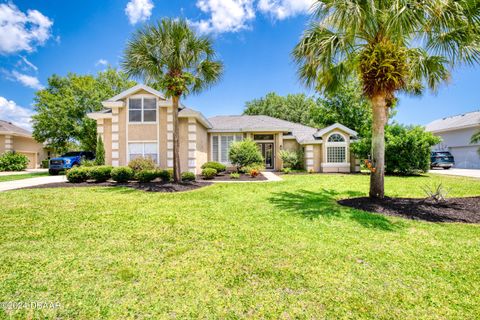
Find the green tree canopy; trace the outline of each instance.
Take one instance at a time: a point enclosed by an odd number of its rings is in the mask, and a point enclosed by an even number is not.
[[[350,81],[339,87],[335,94],[329,94],[319,98],[309,97],[304,94],[290,94],[286,96],[280,96],[275,93],[269,93],[263,98],[256,99],[246,102],[244,114],[251,115],[265,115],[309,126],[320,128],[325,127],[337,122],[342,124],[358,132],[362,137],[370,134],[371,120],[371,109],[369,103],[363,96],[358,81]]]
[[[46,142],[48,146],[59,152],[63,152],[73,143],[79,143],[82,149],[93,151],[96,147],[97,134],[95,121],[87,117],[86,113],[102,110],[101,102],[135,85],[136,82],[129,80],[126,74],[110,68],[95,75],[81,75],[70,73],[64,77],[53,75],[49,78],[47,87],[36,92],[34,107],[36,113],[33,117],[33,137],[40,142]]]

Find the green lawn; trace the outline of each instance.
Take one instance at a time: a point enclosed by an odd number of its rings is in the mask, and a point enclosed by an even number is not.
[[[17,174],[4,176],[0,176],[0,182],[12,181],[17,180],[32,178],[46,176],[49,174],[46,172],[35,172],[33,173]]]
[[[43,189],[13,191],[0,194],[0,301],[31,301],[60,302],[60,307],[53,310],[0,310],[0,318],[12,315],[18,318],[109,319],[211,318],[332,319],[475,319],[480,313],[480,225],[430,223],[376,215],[342,207],[336,204],[335,199],[365,195],[368,189],[368,177],[359,175],[305,175],[285,177],[284,182],[256,184],[219,184],[187,193],[167,194],[150,193],[120,188]],[[450,191],[449,197],[480,195],[480,180],[456,177],[430,176],[405,178],[386,177],[386,189],[389,196],[423,196],[421,185],[442,182]]]

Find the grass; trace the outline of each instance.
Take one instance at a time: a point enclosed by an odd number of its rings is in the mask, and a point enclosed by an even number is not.
[[[480,225],[438,224],[377,215],[338,206],[335,199],[367,195],[369,177],[360,175],[283,175],[284,182],[256,184],[218,184],[188,193],[168,194],[149,193],[121,188],[94,188],[22,190],[0,193],[0,301],[28,301],[60,302],[58,309],[0,310],[0,317],[83,319],[239,318],[416,319],[472,319],[480,314]],[[449,196],[471,196],[480,194],[480,180],[432,175],[423,177],[386,177],[386,191],[391,196],[422,197],[421,185],[441,183],[451,190]]]
[[[0,182],[4,182],[18,180],[33,178],[37,177],[48,176],[48,173],[46,172],[35,172],[33,173],[17,174],[2,176],[0,176]]]

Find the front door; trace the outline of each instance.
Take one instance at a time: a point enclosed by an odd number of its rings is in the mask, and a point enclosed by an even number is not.
[[[274,144],[272,143],[258,143],[261,152],[265,162],[265,165],[266,169],[274,169]]]

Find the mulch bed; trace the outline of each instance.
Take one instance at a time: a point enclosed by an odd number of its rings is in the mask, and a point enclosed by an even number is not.
[[[112,182],[96,183],[92,182],[76,183],[63,182],[47,184],[23,188],[24,189],[58,188],[87,187],[126,187],[144,191],[149,192],[181,192],[194,190],[206,186],[211,185],[211,183],[202,181],[179,183],[173,183],[153,182],[147,183],[133,182],[126,183],[118,183]]]
[[[260,174],[257,177],[253,178],[246,174],[240,174],[240,176],[238,179],[234,179],[230,178],[230,174],[231,173],[228,172],[217,175],[214,179],[207,180],[203,180],[203,176],[199,175],[197,176],[197,180],[206,181],[263,181],[268,180],[264,175]]]
[[[361,198],[355,198],[340,200],[338,202],[339,204],[361,210],[393,216],[398,216],[415,220],[423,220],[433,222],[445,222],[480,223],[480,197],[452,198],[447,199],[446,202],[437,203],[431,200],[408,198],[399,198],[371,199],[366,196]]]

